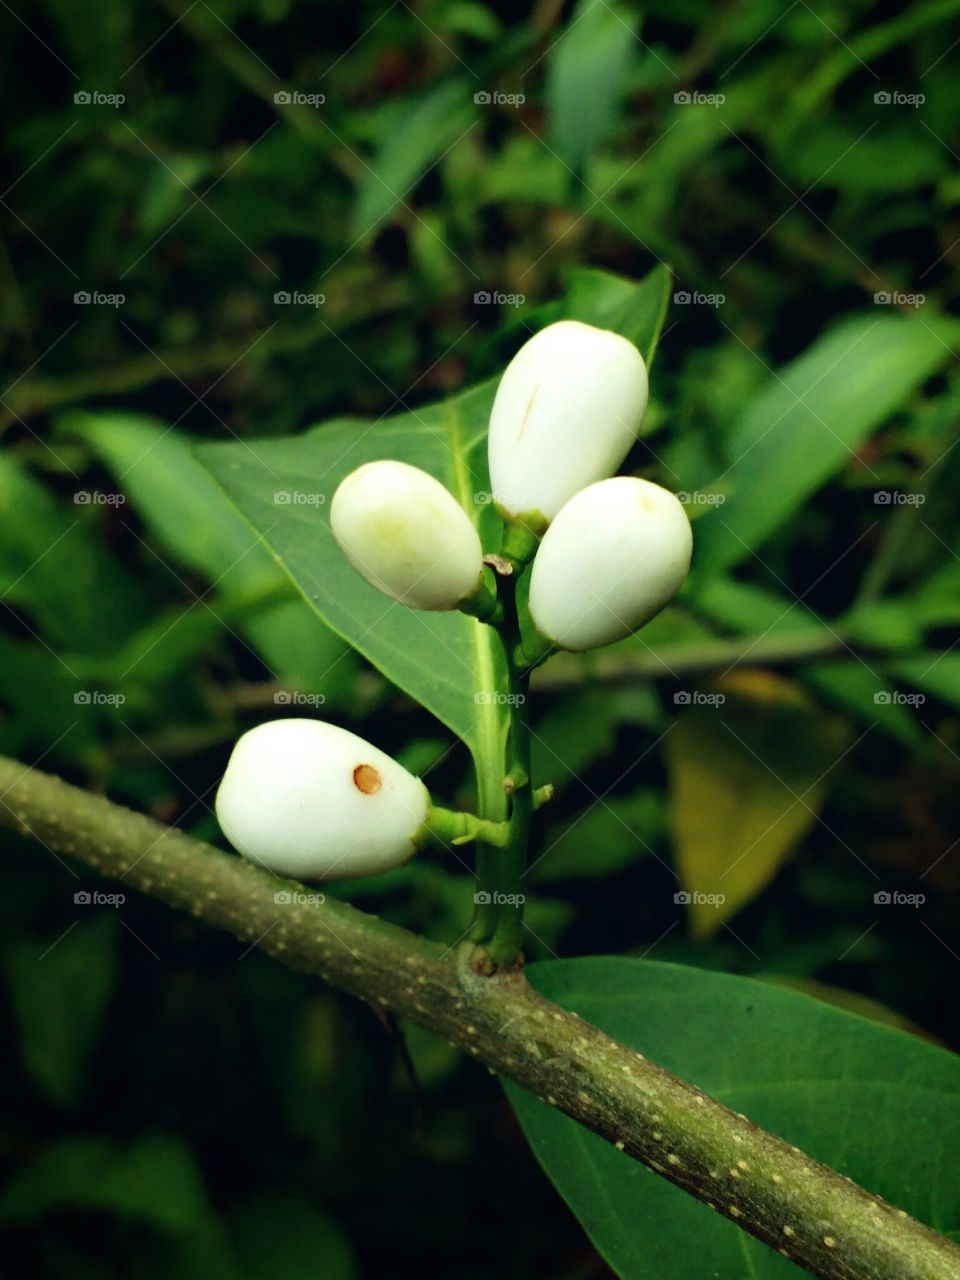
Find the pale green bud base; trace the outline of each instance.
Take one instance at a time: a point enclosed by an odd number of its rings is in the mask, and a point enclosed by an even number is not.
[[[477,588],[458,605],[459,610],[490,625],[497,626],[503,621],[504,615],[503,606],[497,595],[488,585],[485,579],[486,574],[482,573]]]
[[[449,810],[432,804],[424,822],[411,839],[418,850],[426,844],[433,842],[457,846],[481,839],[486,843],[498,847],[504,847],[507,841],[508,825],[505,821],[497,821],[481,818],[471,813]]]
[[[556,644],[546,636],[535,630],[524,638],[514,651],[514,661],[516,665],[528,671],[538,666],[557,650]]]
[[[535,789],[532,796],[533,810],[536,811],[553,798],[555,788],[553,783],[546,783]]]
[[[519,574],[533,558],[536,553],[540,540],[548,525],[546,518],[538,511],[526,512],[518,515],[507,513],[498,507],[498,512],[503,517],[505,524],[501,546],[500,556],[513,566],[514,573]]]

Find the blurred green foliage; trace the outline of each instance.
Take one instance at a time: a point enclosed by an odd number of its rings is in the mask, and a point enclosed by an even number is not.
[[[0,199],[0,430],[0,747],[207,838],[219,838],[209,805],[233,738],[260,718],[322,712],[396,753],[449,801],[470,801],[468,752],[325,627],[193,452],[196,442],[229,442],[237,454],[319,424],[317,440],[344,439],[493,377],[528,333],[562,314],[586,315],[637,338],[649,330],[650,272],[674,269],[644,435],[628,465],[689,496],[698,554],[683,597],[631,643],[545,670],[534,708],[538,773],[558,786],[539,823],[528,939],[532,957],[622,952],[785,981],[846,1006],[907,1019],[955,1048],[958,910],[959,631],[957,292],[958,2],[833,4],[535,3],[528,11],[457,0],[351,6],[278,0],[12,2],[2,17],[5,188]],[[507,1106],[485,1075],[415,1029],[405,1029],[419,1084],[410,1082],[394,1037],[370,1012],[146,901],[77,902],[74,895],[123,891],[6,835],[2,888],[6,1036],[1,1211],[11,1265],[32,1276],[395,1276],[454,1268],[465,1278],[609,1275],[534,1163]],[[468,866],[431,859],[349,890],[363,905],[453,944],[470,919]],[[675,902],[676,892],[717,892],[721,852],[742,871],[740,894],[721,922]],[[678,795],[712,812],[729,800],[712,842],[676,820]],[[710,702],[739,656],[752,668],[725,717]],[[765,764],[771,740],[792,767],[780,817]],[[921,909],[875,904],[876,892],[924,893]]]

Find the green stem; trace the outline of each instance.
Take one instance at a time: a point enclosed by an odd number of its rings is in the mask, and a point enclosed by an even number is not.
[[[475,894],[474,918],[471,926],[470,939],[477,944],[487,944],[494,935],[498,916],[497,897],[500,867],[503,854],[502,845],[494,845],[482,839],[476,845],[476,860],[477,890]],[[507,815],[507,800],[504,788],[503,761],[495,755],[477,763],[477,807],[479,815],[486,820],[496,823],[505,820]]]
[[[531,773],[529,719],[529,671],[514,658],[520,636],[516,597],[517,579],[515,575],[507,575],[499,580],[505,618],[500,630],[508,673],[508,703],[510,718],[505,781],[510,797],[510,813],[506,845],[498,862],[499,873],[495,883],[493,904],[496,909],[496,927],[487,949],[494,968],[509,968],[520,961],[523,925],[523,878],[527,863],[533,801]]]

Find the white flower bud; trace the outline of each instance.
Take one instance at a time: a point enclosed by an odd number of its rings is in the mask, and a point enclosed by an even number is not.
[[[615,474],[637,436],[647,406],[648,382],[644,360],[634,345],[618,334],[574,321],[560,321],[545,328],[524,344],[504,371],[496,395],[489,426],[489,465],[494,501],[506,515],[521,517],[537,512],[549,522],[575,493],[594,482]]]
[[[244,857],[281,875],[310,880],[366,876],[404,864],[416,850],[413,838],[426,820],[431,802],[424,784],[389,756],[347,730],[308,718],[269,721],[244,734],[236,743],[216,797],[216,814],[226,838]]]
[[[399,461],[384,460],[364,464],[341,481],[331,504],[332,530],[348,561],[368,582],[387,595],[411,607],[430,610],[453,610],[478,590],[482,582],[482,550],[477,531],[454,497],[437,479],[421,469]]]
[[[677,592],[689,570],[693,534],[684,507],[672,493],[649,481],[631,477],[616,477],[593,484],[574,496],[562,509],[544,536],[533,564],[529,600],[530,614],[538,630],[561,648],[580,652],[620,640],[650,620]]]

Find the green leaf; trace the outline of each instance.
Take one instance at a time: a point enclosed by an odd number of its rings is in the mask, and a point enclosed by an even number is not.
[[[473,95],[477,88],[475,80],[459,77],[440,84],[417,97],[398,112],[393,110],[387,115],[377,153],[369,164],[363,164],[352,223],[352,237],[369,236],[391,211],[409,197],[412,189],[428,170],[468,129],[474,112]]]
[[[850,318],[813,344],[803,355],[772,377],[747,408],[744,418],[727,440],[727,465],[713,488],[727,495],[726,502],[697,524],[694,566],[699,574],[710,575],[744,560],[787,522],[797,509],[849,461],[862,442],[895,411],[905,406],[912,392],[950,357],[950,331],[942,321],[914,316],[893,316],[881,311],[879,315]]]
[[[602,0],[580,0],[573,12],[567,29],[553,47],[547,61],[546,90],[550,145],[571,170],[580,173],[594,149],[609,136],[617,124],[627,80],[633,68],[638,47],[634,29],[636,16]]]
[[[67,1107],[76,1104],[83,1089],[117,979],[117,919],[107,911],[75,924],[63,936],[46,939],[42,944],[34,940],[21,944],[13,955],[10,970],[13,1004],[19,1027],[21,1051],[25,1066],[36,1083],[51,1099]]]
[[[960,1231],[960,1059],[936,1046],[778,986],[730,975],[647,961],[600,957],[531,965],[530,980],[544,994],[761,1125],[944,1233]],[[510,1083],[505,1088],[538,1159],[607,1262],[625,1280],[745,1280],[788,1280],[798,1274],[794,1266],[716,1213],[659,1178],[569,1118]]]
[[[235,1242],[238,1273],[245,1280],[317,1280],[320,1274],[324,1280],[351,1280],[357,1273],[348,1242],[334,1220],[322,1213],[312,1201],[301,1194],[286,1190],[261,1193],[243,1202],[231,1216],[233,1238]]]
[[[916,719],[907,706],[888,697],[891,681],[874,669],[874,659],[865,660],[859,657],[850,656],[841,659],[824,661],[809,665],[802,673],[805,683],[826,701],[841,709],[848,710],[870,728],[877,727],[905,745],[922,752],[925,739]]]
[[[79,486],[75,503],[69,505],[57,499],[49,489],[9,456],[0,457],[0,521],[5,532],[0,550],[0,598],[22,611],[28,621],[68,663],[71,652],[107,652],[143,617],[145,601],[136,579],[111,557],[96,529],[103,510],[83,500]]]
[[[549,829],[542,849],[537,851],[530,869],[536,882],[550,882],[570,878],[597,878],[614,873],[647,855],[654,842],[665,835],[664,807],[661,793],[653,788],[643,788],[633,795],[608,797],[594,802],[559,829],[553,826]]]
[[[934,0],[924,6],[915,5],[896,12],[892,19],[870,25],[850,37],[849,41],[841,39],[831,43],[829,55],[818,59],[815,71],[796,87],[796,91],[789,95],[783,113],[777,113],[776,128],[782,145],[789,146],[794,130],[811,119],[827,97],[849,76],[856,73],[865,66],[871,66],[889,50],[915,33],[952,17],[960,8],[957,0]]]
[[[417,699],[468,744],[478,760],[501,759],[506,720],[503,707],[488,696],[507,687],[498,638],[491,629],[459,613],[432,613],[413,610],[390,601],[360,578],[348,564],[329,530],[329,501],[343,477],[363,463],[380,458],[399,459],[423,468],[445,483],[484,531],[489,486],[485,460],[486,427],[494,391],[490,383],[448,401],[398,416],[377,425],[351,420],[336,421],[298,438],[202,446],[200,457],[318,614],[396,684]],[[303,494],[317,495],[317,505],[273,501],[276,493]]]
[[[78,1137],[62,1140],[42,1151],[8,1183],[0,1197],[0,1221],[34,1222],[61,1208],[78,1208],[110,1212],[172,1232],[191,1232],[206,1229],[211,1217],[205,1189],[192,1153],[176,1137],[159,1133],[148,1135],[125,1147],[102,1137]]]
[[[78,690],[78,678],[82,673],[81,665],[72,661],[70,669],[45,647],[30,641],[14,640],[0,634],[0,749],[9,754],[22,755],[34,746],[41,751],[50,749],[59,755],[58,746],[70,753],[81,753],[96,735],[96,722],[90,717],[78,716],[74,697]]]
[[[198,606],[193,600],[180,621],[159,618],[132,641],[133,652],[125,655],[118,669],[148,680],[149,674],[136,650],[155,668],[166,655],[176,658],[176,644],[191,645],[191,632],[201,642],[206,623],[216,620],[229,630],[234,602],[271,602],[260,608],[247,608],[235,627],[254,645],[276,677],[300,689],[335,695],[351,666],[342,643],[290,589],[286,576],[193,454],[192,442],[166,424],[137,414],[74,412],[64,419],[66,428],[86,442],[111,471],[148,529],[177,567],[184,566],[200,574],[216,588],[216,598]],[[180,574],[169,568],[175,583]],[[278,599],[289,591],[291,600]]]
[[[881,728],[890,736],[914,748],[923,739],[918,726],[904,705],[885,700],[883,696],[890,682],[874,669],[875,660],[858,657],[836,628],[815,615],[805,603],[732,578],[717,577],[700,584],[696,597],[697,607],[717,622],[749,636],[756,634],[758,647],[765,637],[785,632],[795,632],[799,642],[809,633],[812,642],[833,638],[842,657],[805,662],[799,670],[804,683],[829,703],[851,713],[868,726]]]
[[[651,364],[660,335],[670,298],[671,274],[668,267],[660,264],[638,282],[595,268],[578,269],[571,274],[569,288],[561,309],[563,317],[576,320],[620,333],[639,348],[648,366]]]
[[[589,687],[589,670],[583,670],[580,688],[566,690],[534,724],[531,748],[533,775],[539,782],[551,782],[558,790],[574,781],[595,761],[613,750],[618,727],[626,723],[642,725],[649,729],[657,722],[656,704],[645,689],[621,690],[615,699],[603,688]]]
[[[772,672],[745,668],[711,684],[711,695],[725,700],[718,705],[706,702],[690,705],[663,742],[669,773],[677,865],[683,889],[690,895],[689,914],[693,936],[707,937],[764,889],[814,822],[827,794],[830,772],[842,756],[849,734],[842,723],[817,710],[798,687]]]
[[[652,364],[669,303],[671,280],[670,268],[659,264],[638,281],[596,268],[578,268],[571,271],[565,294],[524,311],[502,326],[481,348],[481,357],[494,350],[508,352],[507,339],[518,345],[539,329],[560,320],[570,319],[615,331],[634,343],[642,353],[649,369]]]
[[[930,653],[919,657],[899,660],[890,666],[893,674],[920,690],[923,695],[937,698],[955,709],[960,709],[960,653],[949,651],[941,655]],[[888,700],[893,701],[893,692],[897,693],[899,702],[905,702],[904,692],[909,697],[908,691],[886,689]]]
[[[844,192],[874,193],[891,198],[893,194],[934,183],[947,166],[948,155],[931,134],[918,135],[916,127],[906,120],[893,120],[883,129],[865,135],[862,124],[845,124],[829,119],[821,122],[805,136],[795,139],[789,151],[788,177],[804,184],[804,188],[836,186]]]

